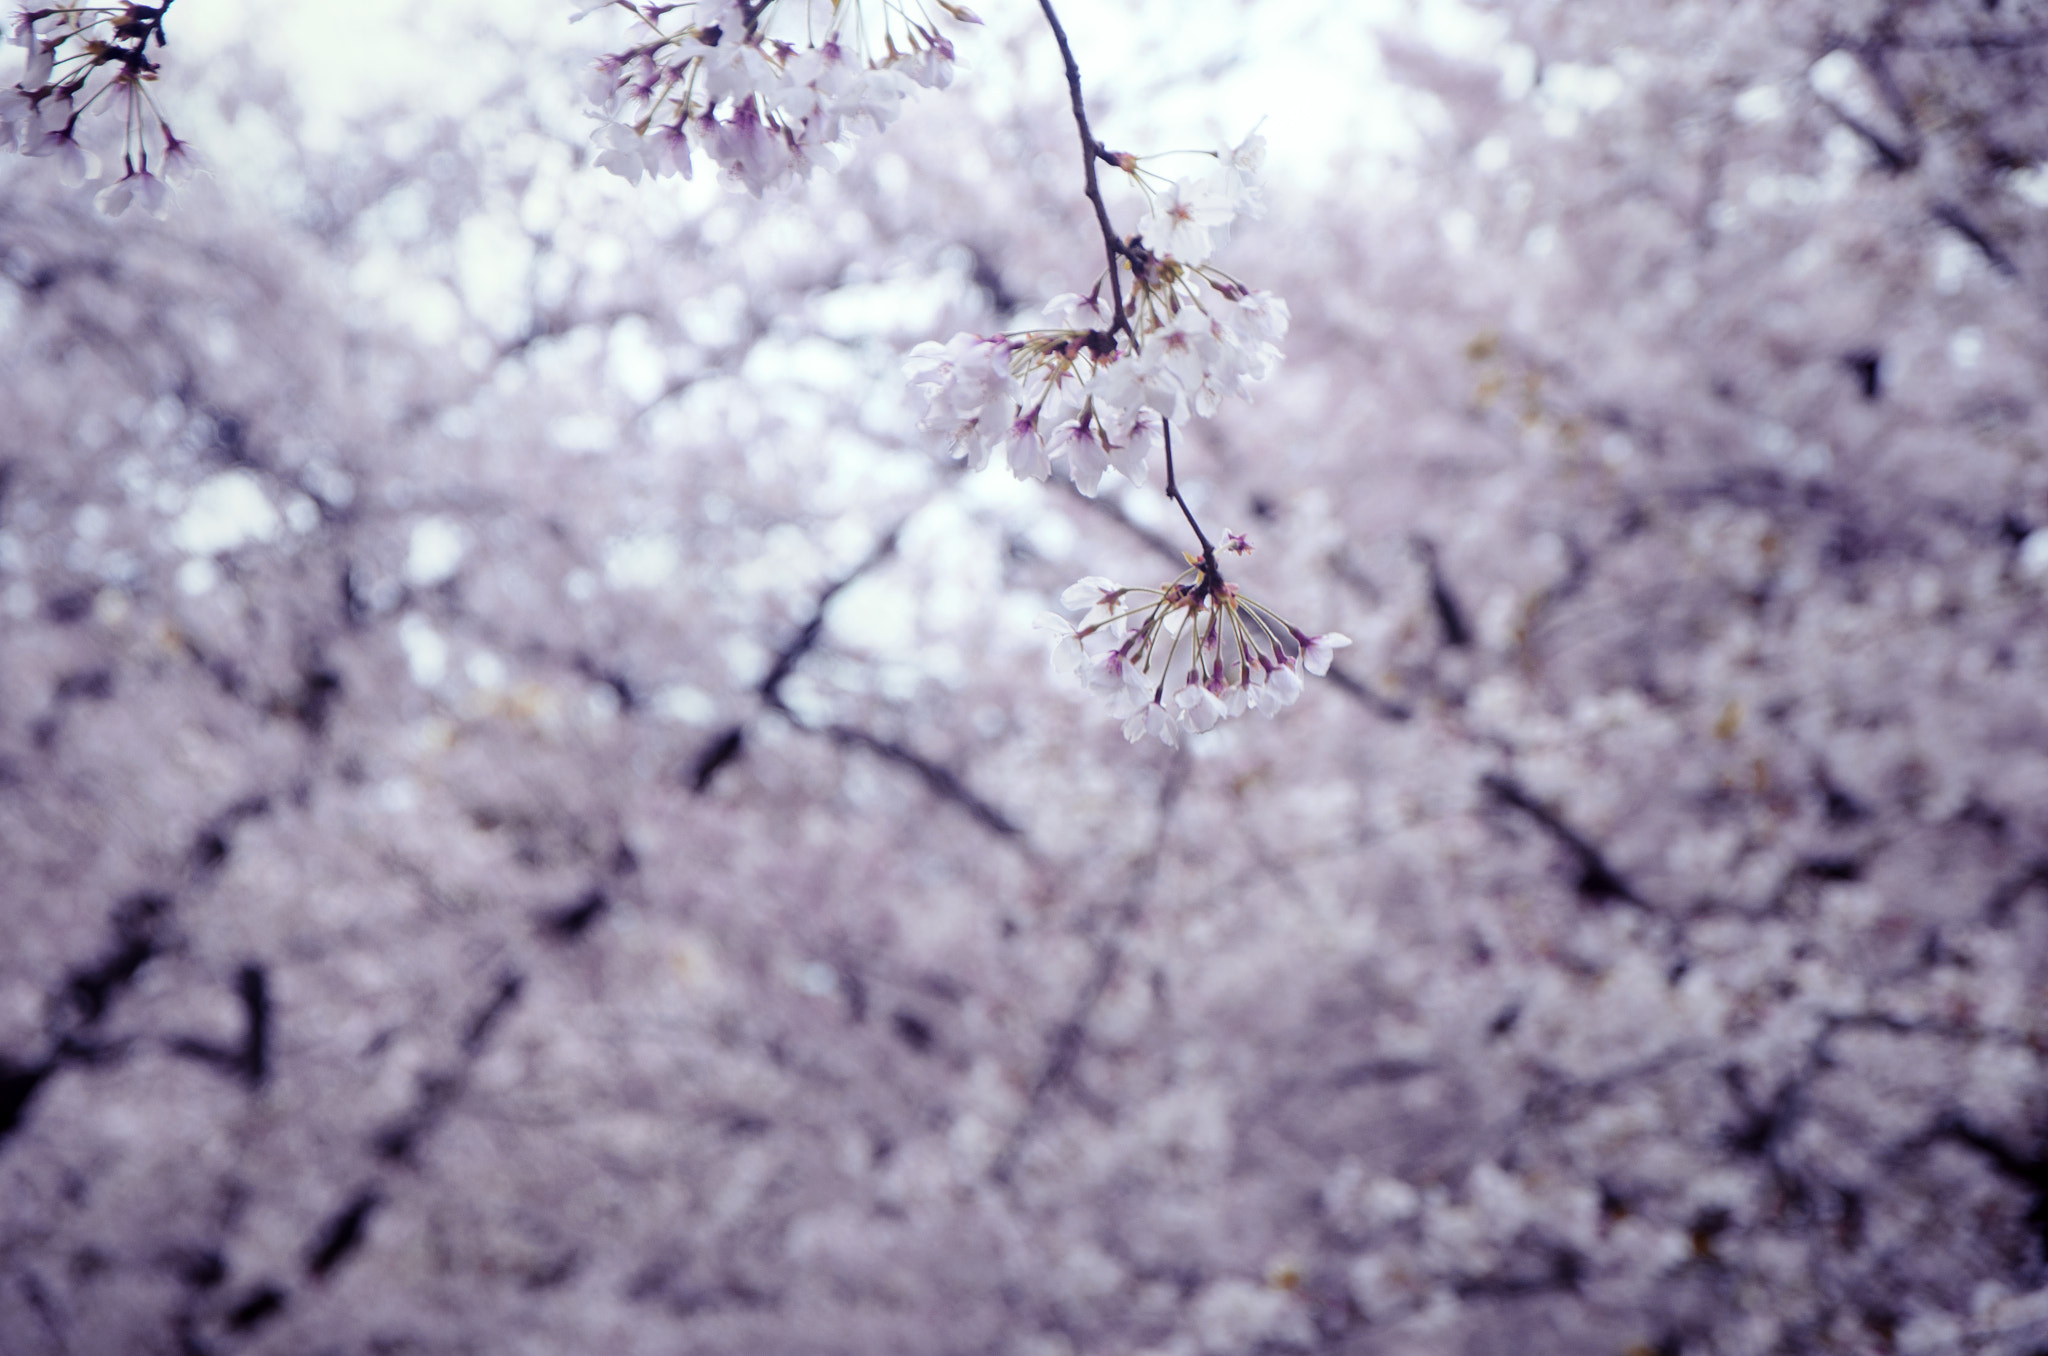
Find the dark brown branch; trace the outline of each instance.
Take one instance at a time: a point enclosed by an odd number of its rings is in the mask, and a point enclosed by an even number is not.
[[[777,710],[787,710],[780,694],[781,687],[801,660],[813,649],[822,636],[826,610],[833,599],[843,590],[880,564],[893,554],[902,525],[900,520],[882,538],[863,561],[825,587],[819,594],[811,617],[792,639],[781,649],[757,689],[764,703]]]
[[[898,742],[885,739],[855,727],[835,724],[826,728],[826,733],[836,742],[844,746],[859,747],[916,772],[933,794],[958,806],[991,831],[1003,837],[1021,837],[1021,829],[998,809],[974,793],[954,771],[921,755]]]
[[[28,1065],[20,1065],[0,1058],[0,1143],[4,1143],[19,1127],[29,1105],[45,1081],[58,1069],[60,1061],[53,1057],[42,1062]]]
[[[371,1139],[371,1147],[378,1157],[391,1163],[411,1163],[421,1142],[437,1128],[468,1087],[474,1064],[483,1054],[492,1035],[519,1000],[524,986],[524,975],[510,970],[500,973],[489,996],[470,1014],[460,1038],[458,1063],[422,1073],[417,1080],[417,1093],[413,1106],[379,1130]]]
[[[1180,509],[1202,548],[1200,565],[1202,572],[1202,587],[1211,592],[1219,590],[1224,582],[1216,558],[1213,546],[1203,531],[1178,487],[1172,441],[1170,421],[1162,420],[1167,475],[1165,493]]]
[[[1841,123],[1866,141],[1877,155],[1884,168],[1891,173],[1901,173],[1916,166],[1921,158],[1918,146],[1896,144],[1873,126],[1852,114],[1836,102],[1824,96],[1816,96],[1819,103],[1837,118]]]
[[[1649,906],[1621,875],[1613,869],[1599,849],[1535,797],[1517,781],[1503,774],[1491,773],[1481,779],[1484,787],[1506,805],[1523,813],[1572,856],[1578,868],[1576,887],[1587,899],[1597,901],[1615,899],[1646,910]]]
[[[1079,68],[1065,32],[1050,0],[1039,1],[1052,29],[1062,57],[1072,107],[1083,150],[1085,193],[1093,208],[1104,245],[1113,305],[1112,333],[1120,329],[1130,339],[1134,352],[1140,343],[1122,297],[1118,266],[1121,258],[1131,256],[1135,265],[1142,261],[1115,232],[1098,180],[1097,160],[1114,165],[1122,164],[1093,134],[1087,118]],[[1175,473],[1170,421],[1163,421],[1167,474],[1166,493],[1181,509],[1202,548],[1202,587],[1213,592],[1224,583],[1212,546],[1179,490]]]
[[[720,770],[740,757],[745,747],[745,725],[733,725],[722,731],[702,748],[692,764],[688,779],[693,792],[700,795],[708,791]]]
[[[818,595],[810,618],[778,652],[756,690],[765,707],[790,715],[780,690],[802,660],[822,639],[826,609],[838,594],[891,556],[906,518],[898,520],[859,564],[827,585]],[[718,732],[697,754],[686,777],[694,793],[707,793],[719,772],[744,754],[746,725],[743,720]]]
[[[1918,119],[1913,100],[1908,97],[1899,82],[1883,45],[1879,44],[1867,44],[1858,49],[1856,53],[1891,113],[1901,127],[1918,140]]]
[[[1085,192],[1094,210],[1104,244],[1113,303],[1112,331],[1120,329],[1130,337],[1135,348],[1138,340],[1122,299],[1118,265],[1125,248],[1115,233],[1099,184],[1096,167],[1097,160],[1115,164],[1115,159],[1093,135],[1087,118],[1079,69],[1067,37],[1050,0],[1039,1],[1052,29],[1062,57],[1073,111],[1083,149]]]
[[[1378,716],[1393,723],[1403,723],[1413,718],[1413,711],[1407,706],[1383,695],[1363,682],[1338,668],[1332,666],[1327,675],[1331,683]]]
[[[1022,838],[1022,830],[1014,821],[969,789],[957,773],[901,744],[855,727],[839,724],[813,726],[799,719],[780,695],[783,685],[822,638],[827,608],[839,593],[892,556],[906,518],[893,525],[861,562],[820,590],[811,616],[778,653],[756,689],[764,706],[781,714],[806,733],[823,734],[842,746],[859,747],[917,773],[933,794],[959,806],[982,825],[1003,838]],[[707,792],[720,771],[743,755],[746,745],[746,725],[741,721],[720,731],[699,751],[686,778],[698,795]]]
[[[991,1165],[991,1178],[1006,1185],[1012,1180],[1021,1150],[1041,1119],[1049,1094],[1071,1077],[1085,1042],[1087,1024],[1115,975],[1122,958],[1122,947],[1114,937],[1100,944],[1088,978],[1084,982],[1069,1015],[1054,1032],[1044,1068],[1031,1089],[1024,1112]]]
[[[2003,927],[2010,925],[2018,905],[2031,892],[2037,890],[2048,891],[2048,861],[2037,861],[2017,878],[2007,881],[1992,893],[1983,910],[1986,921],[1993,926]]]
[[[252,1089],[261,1089],[267,1077],[269,1058],[269,1035],[271,1007],[265,970],[260,965],[246,964],[238,972],[236,990],[244,1011],[244,1033],[240,1046],[223,1046],[193,1037],[179,1037],[170,1041],[170,1049],[177,1054],[214,1067],[245,1082]]]
[[[324,1222],[306,1248],[305,1268],[308,1276],[315,1280],[324,1279],[364,1243],[370,1218],[383,1203],[383,1195],[373,1184],[362,1188],[334,1215]]]
[[[1471,631],[1463,610],[1444,575],[1436,546],[1429,538],[1418,535],[1411,539],[1411,547],[1427,570],[1433,609],[1437,615],[1445,646],[1463,649],[1471,643]]]
[[[2031,1151],[2017,1149],[1971,1122],[1961,1113],[1950,1113],[1932,1128],[1930,1139],[1947,1141],[1972,1150],[1983,1157],[1994,1171],[2027,1192],[2029,1199],[2026,1221],[2040,1241],[2048,1246],[2048,1143],[2039,1142]]]
[[[1956,231],[1977,248],[1996,271],[2007,278],[2019,277],[2019,269],[2009,254],[1974,221],[1959,205],[1949,202],[1939,202],[1932,207],[1932,214],[1936,220]]]

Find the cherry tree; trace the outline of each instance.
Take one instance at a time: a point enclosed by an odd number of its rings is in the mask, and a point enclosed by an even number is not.
[[[1207,150],[1153,155],[1128,67],[1090,60],[1088,12],[723,4],[591,13],[544,46],[475,45],[517,91],[482,114],[371,113],[338,145],[307,135],[285,84],[183,61],[182,6],[28,16],[14,144],[65,146],[4,166],[0,561],[0,1350],[189,1350],[2031,1352],[2045,1342],[2043,615],[2043,23],[2030,7],[1670,4],[1508,4],[1388,17],[1375,42],[1407,139],[1359,147],[1319,184],[1234,102]],[[215,179],[158,196],[169,114],[217,164]],[[1236,22],[1292,43],[1291,9],[1240,5]],[[1341,5],[1305,20],[1310,38],[1363,22]],[[1104,697],[1137,743],[1087,714]]]

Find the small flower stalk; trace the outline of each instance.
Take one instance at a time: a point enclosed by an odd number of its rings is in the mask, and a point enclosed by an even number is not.
[[[861,131],[886,128],[915,88],[944,88],[951,83],[956,52],[932,13],[893,4],[880,6],[880,32],[870,33],[856,0],[693,0],[664,4],[606,0],[582,5],[574,19],[611,7],[631,13],[644,37],[599,61],[591,89],[598,165],[636,184],[644,177],[693,176],[692,152],[703,154],[756,196],[832,163],[833,148],[851,142]],[[933,8],[959,23],[981,22],[962,5],[932,0]]]
[[[1102,696],[1131,743],[1150,735],[1175,748],[1184,736],[1204,732],[1253,710],[1270,718],[1300,698],[1304,675],[1327,675],[1334,652],[1352,643],[1340,633],[1309,634],[1220,578],[1212,566],[1192,557],[1187,571],[1158,588],[1121,586],[1101,576],[1082,579],[1063,593],[1063,605],[1084,614],[1078,623],[1051,611],[1040,616],[1039,627],[1053,633],[1052,666],[1057,673],[1077,675],[1088,689]]]
[[[120,176],[110,178],[94,197],[102,214],[118,217],[132,205],[161,218],[168,208],[168,185],[191,165],[190,146],[175,136],[150,91],[160,69],[149,53],[165,46],[164,16],[173,0],[157,5],[129,4],[22,9],[13,20],[10,40],[27,54],[21,79],[11,89],[0,91],[0,148],[54,161],[62,181],[75,186],[101,178],[101,157],[81,141],[80,129],[90,114],[119,118],[122,129]]]

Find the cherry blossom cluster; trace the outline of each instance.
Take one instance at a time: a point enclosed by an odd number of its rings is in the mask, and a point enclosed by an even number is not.
[[[128,4],[27,9],[16,13],[11,42],[26,52],[23,75],[13,88],[0,92],[0,146],[55,161],[63,181],[75,185],[100,177],[100,158],[77,137],[81,120],[92,111],[119,116],[122,123],[122,173],[98,192],[95,205],[108,216],[118,216],[132,205],[162,217],[168,195],[166,184],[183,176],[193,165],[189,147],[173,133],[147,89],[159,70],[147,53],[165,44],[164,16],[173,0],[158,5]]]
[[[909,379],[930,401],[921,428],[948,436],[956,455],[980,470],[1000,448],[1013,475],[1045,480],[1058,460],[1080,492],[1093,497],[1109,468],[1142,486],[1165,421],[1210,416],[1226,395],[1244,395],[1275,366],[1289,318],[1284,300],[1249,288],[1207,263],[1217,232],[1260,209],[1255,174],[1264,156],[1264,139],[1254,134],[1234,150],[1217,154],[1212,170],[1188,181],[1154,181],[1130,155],[1106,156],[1147,190],[1150,207],[1134,236],[1115,243],[1118,277],[1099,281],[1087,295],[1061,295],[1044,308],[1053,327],[993,336],[966,333],[913,348],[906,365]]]
[[[862,130],[885,128],[915,87],[944,88],[951,83],[955,51],[930,14],[913,15],[893,1],[880,5],[880,51],[875,51],[858,0],[691,0],[679,5],[606,0],[584,4],[578,17],[611,7],[633,14],[644,39],[599,61],[591,94],[598,119],[596,163],[635,183],[646,176],[691,175],[693,146],[755,194],[802,177]],[[960,22],[980,23],[971,10],[944,0],[930,0],[937,10]]]
[[[1085,613],[1078,624],[1050,611],[1040,616],[1039,627],[1055,634],[1051,660],[1056,673],[1078,674],[1088,688],[1106,698],[1111,714],[1122,720],[1125,738],[1135,743],[1149,733],[1176,748],[1183,733],[1201,733],[1254,709],[1269,718],[1301,696],[1303,674],[1326,675],[1335,651],[1352,643],[1342,633],[1308,634],[1246,595],[1198,561],[1176,579],[1158,588],[1121,586],[1103,577],[1087,577],[1065,590],[1061,600],[1068,609]]]

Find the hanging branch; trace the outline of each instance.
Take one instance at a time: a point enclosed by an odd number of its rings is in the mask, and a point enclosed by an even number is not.
[[[1068,85],[1071,105],[1082,145],[1085,193],[1093,208],[1104,245],[1113,309],[1110,334],[1120,330],[1128,336],[1135,354],[1140,341],[1124,304],[1118,269],[1120,260],[1128,260],[1135,270],[1150,259],[1117,237],[1099,184],[1097,160],[1128,170],[1130,157],[1114,154],[1093,135],[1087,116],[1078,64],[1051,0],[1039,0],[1060,50]],[[1180,491],[1176,474],[1170,420],[1161,418],[1167,475],[1165,493],[1181,510],[1202,549],[1199,564],[1201,572],[1200,589],[1204,595],[1214,595],[1225,584],[1212,545]]]
[[[1129,336],[1135,350],[1139,341],[1125,308],[1118,273],[1118,260],[1128,254],[1128,247],[1116,236],[1100,187],[1096,169],[1097,160],[1124,167],[1123,162],[1094,137],[1087,118],[1079,69],[1066,34],[1049,0],[1040,0],[1062,56],[1073,111],[1082,145],[1085,188],[1086,195],[1093,207],[1104,243],[1113,305],[1112,333],[1119,329]]]

